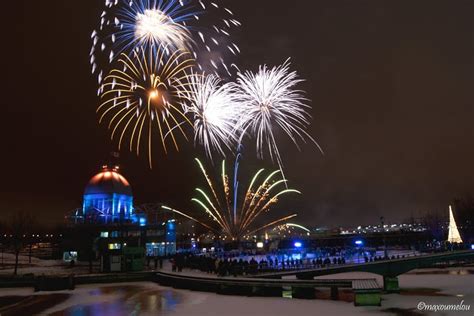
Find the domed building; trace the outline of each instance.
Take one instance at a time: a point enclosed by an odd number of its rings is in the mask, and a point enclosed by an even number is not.
[[[64,241],[61,247],[68,256],[74,252],[79,260],[96,260],[100,258],[100,268],[102,272],[136,271],[143,270],[145,260],[145,256],[167,256],[176,252],[176,242],[178,226],[173,213],[163,207],[162,203],[152,203],[144,204],[135,207],[132,189],[130,184],[124,176],[119,172],[120,168],[115,162],[119,155],[114,153],[112,163],[102,166],[101,171],[92,177],[87,184],[84,191],[82,207],[76,209],[66,217],[68,228],[64,234]]]
[[[90,179],[86,187],[84,192],[82,213],[85,221],[107,224],[116,222],[131,221],[133,217],[133,196],[131,187],[129,183],[119,172],[119,166],[112,166],[104,165],[101,171]]]

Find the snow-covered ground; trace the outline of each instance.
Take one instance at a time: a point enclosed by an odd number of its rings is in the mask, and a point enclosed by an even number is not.
[[[88,273],[89,269],[88,262],[77,262],[74,267],[71,267],[66,263],[61,260],[49,260],[39,259],[35,257],[31,257],[31,264],[29,261],[29,257],[24,255],[19,255],[19,264],[17,273],[20,275],[25,274],[32,274],[38,275],[43,274],[47,275],[54,274],[69,274],[73,273],[75,274]],[[14,254],[7,253],[3,253],[0,258],[0,276],[5,275],[12,275],[14,270],[15,257]],[[99,264],[98,263],[94,263],[96,267]],[[98,271],[97,267],[94,270]]]
[[[34,266],[38,265],[46,267],[60,264],[63,261],[59,260],[45,260],[37,258],[33,256],[31,258],[31,264],[29,261],[29,256],[23,255],[19,255],[18,259],[19,265],[29,265]],[[3,265],[7,265],[9,266],[14,264],[15,262],[15,255],[10,253],[2,253],[0,257],[0,263]]]
[[[5,313],[5,297],[29,298],[29,302],[40,301],[43,309],[35,309],[30,305],[28,310],[43,314],[66,315],[79,314],[92,315],[168,315],[172,316],[191,315],[269,315],[273,316],[298,314],[305,315],[474,315],[474,273],[472,268],[450,268],[441,269],[417,270],[399,277],[402,293],[383,295],[382,307],[356,307],[350,302],[325,300],[324,299],[310,300],[229,296],[168,288],[149,282],[118,284],[103,284],[79,286],[74,291],[46,292],[34,293],[32,289],[0,289],[0,302],[4,307],[0,306],[0,314]],[[471,311],[466,313],[460,312],[422,312],[417,310],[417,306],[421,301],[430,304],[458,304],[464,300],[464,305],[471,305]],[[381,277],[367,273],[354,272],[321,277],[322,278],[377,278],[381,285]],[[13,311],[15,315],[22,315],[28,312],[19,301]],[[58,293],[63,295],[58,299]]]
[[[78,274],[89,273],[89,269],[88,262],[76,262],[75,266],[71,267],[66,263],[61,260],[47,260],[31,257],[31,264],[29,261],[29,257],[24,255],[20,255],[19,260],[18,275],[34,273],[38,275],[42,274],[46,275],[57,274]],[[11,275],[14,269],[15,257],[13,254],[7,253],[2,253],[0,256],[0,275]],[[419,253],[411,251],[398,250],[390,252],[390,255],[403,255],[408,256],[419,255]],[[268,259],[268,257],[264,255],[255,255],[251,256],[243,256],[240,258],[247,260],[253,258],[259,261],[263,259]],[[355,256],[352,258],[347,258],[346,263],[364,262],[364,258]],[[94,272],[98,272],[99,268],[98,269],[99,262],[94,262]],[[382,256],[383,252],[380,251],[375,254],[378,256]],[[165,262],[166,267],[171,265],[167,262]],[[281,261],[283,257],[279,256],[279,260]],[[199,275],[202,272],[198,272]]]

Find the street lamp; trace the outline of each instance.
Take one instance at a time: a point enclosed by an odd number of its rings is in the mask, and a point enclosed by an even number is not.
[[[361,247],[363,247],[363,243],[364,244],[362,240],[358,239],[359,240],[355,240],[355,242],[354,242],[356,246],[357,252],[357,263],[360,263],[360,257]]]
[[[380,219],[382,227],[383,247],[384,245],[384,259],[387,258],[388,258],[388,256],[386,244],[385,232],[384,223],[384,216],[381,216]]]

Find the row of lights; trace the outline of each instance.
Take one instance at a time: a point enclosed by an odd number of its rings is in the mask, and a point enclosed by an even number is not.
[[[168,242],[164,243],[166,242],[161,242],[161,246],[162,245],[164,245],[167,244],[165,245],[173,244],[173,242]],[[154,246],[160,244],[160,243],[158,243],[152,242],[152,244],[151,242],[152,246]]]
[[[41,237],[40,234],[32,234],[31,237],[35,237],[39,238]],[[54,234],[45,234],[44,237],[54,237]],[[13,237],[13,235],[11,234],[4,234],[3,237]],[[25,234],[23,234],[23,237],[25,238],[28,236]],[[59,234],[59,237],[62,237],[62,234]]]

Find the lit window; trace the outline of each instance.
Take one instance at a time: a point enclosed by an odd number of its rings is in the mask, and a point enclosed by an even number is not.
[[[121,249],[121,244],[117,243],[112,243],[108,244],[108,249],[110,250],[114,250]]]
[[[109,237],[109,233],[107,232],[101,232],[100,235],[100,237],[107,238]]]

